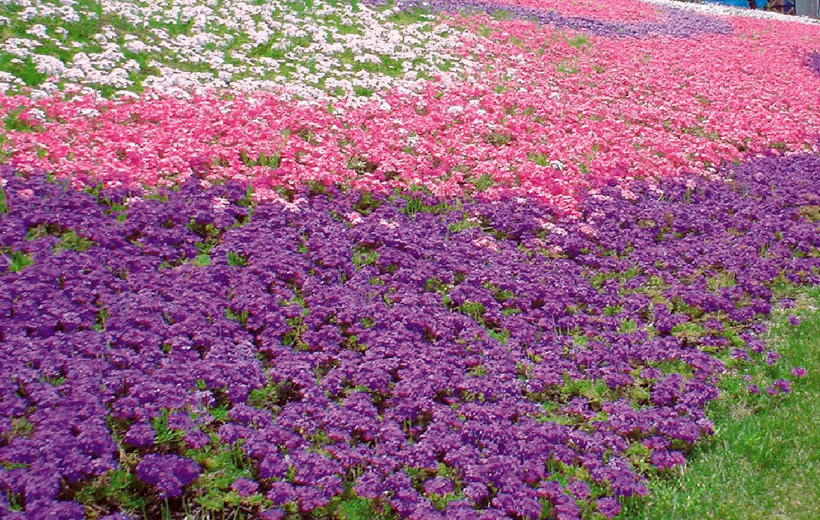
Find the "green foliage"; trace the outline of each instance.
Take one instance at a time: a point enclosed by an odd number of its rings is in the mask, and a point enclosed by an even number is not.
[[[549,165],[550,159],[548,155],[540,153],[533,153],[528,153],[528,158],[532,161],[536,163],[537,165],[545,167]]]
[[[359,213],[363,215],[368,215],[377,208],[384,202],[378,200],[369,192],[364,192],[360,194],[360,198],[357,203],[353,205],[353,209]]]
[[[496,184],[494,179],[488,174],[484,174],[478,178],[474,178],[470,179],[471,184],[472,183],[476,190],[480,192],[485,191]]]
[[[238,313],[228,307],[225,311],[225,316],[229,319],[239,322],[243,327],[247,326],[246,325],[249,314],[247,310],[243,310]]]
[[[371,97],[375,92],[375,90],[363,87],[358,85],[354,85],[354,91],[355,95],[362,97]]]
[[[702,326],[695,322],[690,321],[675,326],[672,330],[672,335],[688,341],[694,343],[706,334],[705,330]]]
[[[75,495],[75,500],[92,510],[103,504],[115,504],[127,511],[142,511],[148,502],[141,492],[141,485],[134,474],[127,468],[121,468],[115,470],[111,470],[87,483]]]
[[[404,27],[414,24],[426,21],[431,19],[432,15],[431,11],[418,8],[414,8],[411,10],[403,9],[400,11],[390,15],[387,20],[399,26]]]
[[[579,35],[577,37],[567,41],[568,45],[574,48],[578,49],[582,49],[585,45],[589,44],[589,38],[585,35]]]
[[[86,251],[92,246],[96,245],[96,243],[86,238],[79,235],[74,230],[70,230],[63,233],[60,237],[61,241],[55,245],[55,252],[66,249],[82,252]]]
[[[352,262],[358,271],[364,266],[377,264],[380,254],[378,251],[366,246],[360,246],[355,248],[354,249]]]
[[[23,252],[19,251],[11,251],[9,256],[10,256],[9,264],[7,268],[7,272],[18,272],[31,265],[33,265],[34,261],[29,255]]]
[[[202,467],[202,472],[193,487],[197,491],[195,500],[198,505],[208,512],[212,513],[219,512],[236,511],[243,506],[248,507],[259,506],[267,501],[261,493],[255,493],[247,497],[242,497],[230,488],[231,484],[239,478],[254,478],[252,467],[241,447],[241,441],[230,445],[211,443],[198,450],[191,450],[185,454],[193,459]]]
[[[27,109],[24,107],[10,110],[3,120],[3,124],[6,129],[21,132],[38,132],[42,130],[41,125],[34,124],[20,118],[20,115]],[[2,53],[0,53],[0,70],[4,70],[2,68]]]
[[[228,262],[228,265],[233,266],[239,266],[243,267],[249,265],[247,257],[241,253],[237,253],[229,251],[226,254]]]
[[[483,316],[485,312],[484,306],[479,302],[474,302],[466,301],[456,309],[460,312],[468,316],[474,320],[478,322],[483,322]]]
[[[10,422],[10,428],[3,432],[0,438],[3,442],[8,442],[13,438],[21,437],[26,438],[30,437],[34,430],[34,426],[26,417],[13,417]]]
[[[94,325],[92,327],[94,330],[101,331],[105,330],[105,324],[109,316],[108,310],[105,308],[101,308],[98,312],[95,321]]]
[[[209,410],[210,415],[217,421],[223,422],[227,419],[227,415],[229,411],[229,407],[226,405],[220,405],[215,407],[214,407]]]
[[[506,345],[509,339],[510,335],[510,331],[503,329],[499,331],[495,331],[491,329],[486,329],[489,336],[499,341],[502,345]]]
[[[337,506],[337,510],[340,520],[370,520],[377,517],[373,500],[356,496],[340,501]]]
[[[21,79],[26,86],[31,87],[35,87],[43,82],[47,78],[47,74],[38,72],[35,64],[30,57],[22,59],[14,54],[4,52],[0,52],[0,70],[11,74]]]
[[[169,410],[163,410],[162,414],[151,421],[155,432],[155,437],[154,441],[156,445],[161,446],[165,445],[169,446],[173,446],[179,443],[183,440],[185,433],[183,430],[168,428],[168,422]]]
[[[460,222],[451,223],[448,227],[448,232],[451,234],[457,233],[464,230],[479,227],[479,223],[473,220],[469,219],[468,215],[464,217]]]
[[[508,144],[514,140],[515,140],[514,136],[511,134],[500,132],[492,132],[485,135],[482,139],[488,144],[498,147]]]
[[[820,357],[816,339],[820,334],[820,286],[798,290],[794,308],[773,311],[769,336],[764,339],[784,357],[775,365],[752,364],[746,367],[749,382],[740,376],[725,379],[720,383],[721,397],[707,407],[708,416],[714,421],[716,433],[711,439],[698,445],[690,456],[684,472],[664,478],[654,477],[650,480],[650,496],[643,498],[629,498],[622,501],[626,504],[619,520],[664,520],[670,518],[681,520],[767,520],[777,518],[800,520],[814,520],[820,511],[820,489],[815,485],[820,479],[820,458],[815,447],[820,445],[820,433],[816,421],[820,413]],[[766,386],[774,378],[792,379],[792,394],[772,397],[749,393],[746,389],[748,382]],[[808,369],[809,376],[798,380],[789,372],[794,365]],[[790,314],[800,315],[802,321],[796,328],[787,321]]]
[[[265,386],[252,390],[249,394],[248,400],[247,402],[250,406],[262,409],[271,409],[278,408],[280,399],[280,390],[279,385],[272,381],[269,381]]]
[[[193,264],[197,266],[202,267],[207,266],[211,264],[211,258],[209,254],[205,253],[198,254],[193,260]]]
[[[245,150],[240,150],[240,161],[246,166],[262,166],[270,168],[278,168],[280,165],[280,154],[278,151],[272,155],[268,155],[262,152],[259,152],[256,157],[252,159]]]
[[[181,35],[189,35],[194,23],[194,19],[182,20],[181,13],[174,22],[164,22],[161,27],[168,31],[171,37],[175,37]]]
[[[635,332],[638,328],[637,324],[634,320],[630,319],[626,319],[621,321],[620,326],[619,324],[618,332],[623,333],[628,333]]]

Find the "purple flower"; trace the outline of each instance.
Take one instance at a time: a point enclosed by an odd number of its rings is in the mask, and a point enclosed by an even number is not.
[[[185,433],[184,437],[184,441],[186,445],[194,449],[199,449],[207,445],[210,441],[209,435],[204,432],[200,430],[192,430]]]
[[[366,498],[377,498],[382,494],[384,487],[382,480],[376,472],[372,471],[368,471],[361,475],[358,479],[354,489],[359,496]]]
[[[269,509],[261,512],[259,517],[265,520],[281,520],[285,515],[285,511],[279,508],[275,508],[273,509]]]
[[[124,439],[128,443],[134,446],[142,448],[151,446],[154,442],[155,430],[151,425],[143,423],[136,423],[129,428]]]
[[[786,379],[777,379],[773,381],[773,386],[775,387],[783,393],[790,393],[791,389],[791,382]]]
[[[224,424],[219,428],[218,433],[222,442],[226,444],[232,444],[238,440],[248,437],[251,431],[249,428],[239,425],[233,424]]]
[[[777,361],[782,358],[781,354],[773,350],[766,351],[767,356],[766,363],[766,364],[770,366],[776,364]]]
[[[245,497],[249,496],[257,491],[259,486],[257,482],[246,478],[237,478],[231,485],[231,489],[237,492],[240,496]]]
[[[751,384],[746,386],[747,391],[753,394],[758,394],[761,392],[758,386],[754,384]]]
[[[771,312],[771,285],[783,273],[795,283],[810,283],[820,260],[807,253],[820,246],[814,223],[795,217],[794,209],[817,200],[819,156],[756,158],[721,173],[732,182],[657,180],[662,199],[641,180],[630,185],[630,201],[620,195],[621,186],[599,185],[600,198],[581,201],[581,219],[564,219],[536,200],[522,201],[500,194],[417,213],[415,203],[439,204],[431,197],[372,196],[338,190],[323,196],[303,193],[298,215],[275,203],[242,207],[245,188],[237,182],[205,189],[191,183],[166,192],[167,202],[147,199],[132,203],[122,223],[96,197],[0,171],[9,193],[8,211],[0,213],[0,246],[25,253],[36,262],[21,271],[0,275],[0,329],[0,429],[5,430],[2,460],[23,466],[0,472],[0,491],[26,496],[24,515],[34,518],[59,496],[62,482],[83,482],[115,467],[116,447],[108,424],[132,424],[124,439],[142,458],[136,475],[165,496],[178,496],[198,477],[199,466],[174,454],[149,454],[155,435],[148,422],[164,413],[190,449],[205,447],[213,437],[241,444],[259,480],[239,479],[232,486],[239,494],[263,491],[277,505],[313,510],[353,485],[360,497],[389,498],[401,516],[440,518],[430,499],[450,493],[455,485],[443,476],[423,481],[424,497],[403,467],[435,471],[442,461],[463,477],[465,500],[451,508],[464,518],[537,517],[536,495],[555,505],[555,516],[578,517],[578,497],[592,500],[582,481],[561,486],[567,474],[546,475],[548,456],[571,466],[582,465],[610,496],[595,495],[603,515],[614,496],[646,493],[646,485],[620,454],[638,437],[653,453],[652,462],[661,468],[682,464],[683,454],[668,450],[681,441],[693,443],[714,429],[704,415],[727,355],[747,357],[724,337],[711,334],[732,320],[750,354],[765,352],[759,314]],[[58,237],[26,238],[51,229],[71,229],[97,244],[92,251],[54,250]],[[566,391],[565,409],[543,409],[551,395]],[[230,201],[217,216],[211,213],[213,196]],[[598,390],[619,387],[621,398],[609,402]],[[715,289],[709,280],[732,277],[734,286]],[[766,392],[785,393],[789,382],[777,380]],[[206,241],[211,264],[194,261]],[[572,425],[548,420],[547,416],[571,414]],[[13,194],[29,187],[33,193],[25,200]],[[564,231],[545,234],[544,222]]]
[[[797,326],[801,323],[801,319],[797,316],[795,315],[791,315],[788,317],[788,321],[791,326]]]
[[[580,481],[574,481],[567,485],[567,490],[578,499],[581,500],[585,499],[589,496],[590,492],[589,486],[586,482]]]
[[[682,452],[667,450],[655,450],[650,457],[650,463],[657,468],[670,468],[676,465],[680,465],[685,463],[685,458]]]
[[[289,483],[281,481],[274,481],[271,485],[269,490],[266,495],[267,498],[277,505],[283,505],[293,500],[296,495],[294,487]]]
[[[599,512],[607,518],[613,518],[619,514],[621,510],[621,506],[617,499],[609,497],[604,497],[596,500],[596,504]]]
[[[809,54],[806,59],[806,66],[811,70],[817,75],[820,76],[820,52],[815,51]]]
[[[136,467],[137,477],[142,481],[157,488],[163,496],[175,497],[181,494],[184,487],[197,479],[201,468],[193,460],[172,455],[147,454]]]
[[[441,477],[435,477],[435,478],[425,481],[423,487],[425,493],[430,494],[446,495],[453,490],[453,483],[451,480]]]
[[[800,367],[795,367],[791,369],[791,371],[792,375],[798,378],[802,378],[807,376],[808,375],[808,371],[804,368]]]
[[[488,490],[486,485],[477,482],[473,482],[466,486],[463,490],[464,495],[469,498],[475,502],[481,501],[488,496]]]

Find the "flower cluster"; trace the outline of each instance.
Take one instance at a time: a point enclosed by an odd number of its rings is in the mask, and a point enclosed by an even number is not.
[[[724,21],[694,12],[667,7],[654,8],[644,3],[627,0],[607,3],[605,7],[592,1],[570,2],[551,2],[547,5],[543,2],[532,0],[402,0],[396,3],[406,9],[416,9],[421,6],[449,12],[475,13],[480,12],[491,14],[507,19],[511,18],[528,21],[535,21],[541,24],[583,31],[602,36],[617,37],[653,37],[662,36],[680,38],[709,34],[731,34],[732,27]]]
[[[162,497],[175,497],[180,495],[184,487],[197,479],[201,468],[193,461],[174,455],[167,455],[149,454],[144,456],[136,468],[136,474],[142,482],[153,485],[160,490]]]
[[[242,91],[284,91],[303,98],[329,97],[365,99],[374,92],[395,87],[414,89],[422,80],[470,67],[470,62],[455,59],[450,50],[460,46],[461,32],[430,14],[405,17],[395,8],[372,9],[364,5],[354,8],[350,4],[325,0],[263,3],[246,0],[221,3],[194,1],[164,1],[141,4],[120,0],[101,3],[99,13],[94,3],[71,3],[58,5],[48,2],[33,2],[23,13],[15,12],[16,6],[0,6],[0,11],[16,17],[8,26],[13,37],[0,41],[0,49],[12,57],[11,61],[0,60],[0,69],[12,75],[0,84],[0,91],[17,90],[25,85],[48,89],[55,86],[46,82],[50,77],[66,86],[83,86],[107,93],[148,90],[181,94],[217,88],[229,88]]]
[[[726,384],[754,400],[787,394],[808,374],[803,367],[781,366],[780,354],[765,344],[763,320],[791,284],[820,284],[820,154],[820,29],[817,25],[721,15],[702,7],[674,8],[664,0],[614,0],[603,7],[591,0],[365,0],[89,2],[0,2],[0,199],[0,473],[0,517],[122,520],[130,515],[173,518],[191,510],[266,518],[578,519],[618,516],[622,497],[646,494],[645,478],[681,465],[694,444],[713,432],[705,407]]]
[[[767,26],[767,22],[739,17],[723,20],[733,31],[702,34],[697,37],[617,38],[519,20],[497,20],[481,13],[441,19],[461,37],[447,52],[463,68],[412,88],[381,90],[367,103],[336,101],[329,104],[315,92],[298,101],[287,94],[206,93],[182,100],[150,93],[136,99],[116,101],[64,93],[2,97],[0,111],[6,130],[1,152],[17,167],[40,167],[80,184],[82,176],[111,185],[146,186],[171,185],[195,176],[212,181],[258,179],[257,197],[277,198],[261,185],[294,187],[302,182],[346,185],[385,193],[417,184],[443,197],[478,189],[535,196],[564,212],[574,212],[583,191],[601,180],[677,176],[687,171],[713,175],[719,165],[773,149],[795,152],[816,149],[820,116],[815,94],[820,80],[812,69],[817,51],[817,27],[805,24]],[[786,45],[792,50],[775,60],[759,60]],[[358,46],[353,56],[369,60],[366,46]]]
[[[215,482],[219,452],[244,461],[240,476],[218,485],[272,518],[300,510],[320,515],[330,503],[349,500],[405,518],[540,518],[545,507],[556,518],[579,518],[584,507],[612,518],[619,510],[618,497],[646,493],[643,472],[681,464],[689,447],[713,429],[703,410],[728,366],[737,373],[778,358],[759,341],[759,318],[770,311],[776,282],[818,283],[820,242],[814,210],[820,196],[815,176],[820,164],[816,154],[760,158],[719,173],[724,180],[643,181],[630,184],[602,183],[579,203],[579,218],[562,218],[534,198],[442,199],[419,190],[390,196],[315,187],[281,193],[285,200],[255,203],[247,186],[233,181],[207,188],[196,178],[171,191],[75,190],[32,173],[27,179],[4,168],[0,233],[3,342],[0,346],[0,514],[82,518],[84,504],[114,475],[132,475],[129,486],[149,486],[157,496],[197,498],[200,479]],[[773,394],[790,391],[790,380],[752,380]],[[128,513],[129,504],[107,496],[93,507]]]

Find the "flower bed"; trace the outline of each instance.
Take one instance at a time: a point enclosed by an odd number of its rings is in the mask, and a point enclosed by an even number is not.
[[[240,183],[202,188],[196,180],[154,193],[97,190],[83,193],[33,175],[27,180],[3,171],[4,208],[0,222],[6,274],[2,275],[3,384],[0,484],[10,493],[0,503],[9,519],[17,506],[38,517],[82,518],[84,505],[107,515],[136,506],[158,508],[163,498],[247,511],[266,509],[266,519],[301,510],[319,517],[349,507],[413,518],[539,518],[543,510],[560,519],[597,511],[610,519],[618,512],[617,497],[646,493],[641,472],[681,464],[692,444],[712,430],[703,406],[716,396],[720,378],[741,376],[757,363],[776,363],[777,355],[755,338],[779,282],[818,283],[818,156],[760,158],[724,173],[729,181],[642,182],[601,188],[581,201],[581,219],[553,219],[550,209],[534,200],[445,200],[414,191],[389,197],[314,188],[290,194],[293,203],[254,203]],[[753,381],[774,393],[788,391],[789,381]]]
[[[58,176],[138,186],[171,185],[196,175],[209,180],[267,178],[271,187],[296,185],[307,181],[350,186],[384,193],[418,184],[443,197],[477,189],[533,195],[565,212],[573,212],[582,191],[611,179],[676,176],[688,171],[711,175],[722,164],[775,148],[793,153],[816,149],[820,119],[816,93],[820,79],[812,68],[817,29],[797,23],[769,28],[766,21],[731,19],[734,33],[702,35],[698,38],[613,38],[519,21],[497,21],[484,14],[445,20],[461,37],[458,47],[448,49],[447,60],[463,60],[462,66],[440,76],[438,81],[380,91],[369,98],[337,98],[291,85],[291,94],[204,93],[179,99],[153,93],[136,99],[114,100],[68,92],[3,97],[0,112],[7,128],[1,150],[15,166],[45,168]],[[295,103],[291,96],[295,91],[314,96]],[[257,197],[277,197],[271,190],[258,189]],[[788,53],[778,49],[782,41],[791,41]]]
[[[604,6],[590,2],[559,2],[546,5],[542,2],[513,0],[405,0],[395,3],[406,9],[423,7],[436,9],[451,13],[488,13],[502,19],[516,19],[583,31],[602,36],[617,37],[655,37],[659,36],[690,37],[705,34],[729,34],[732,28],[723,21],[696,13],[668,7],[654,7],[641,2],[628,1],[608,3]],[[375,6],[386,2],[374,1]]]
[[[244,519],[615,519],[623,497],[646,494],[646,477],[672,472],[713,428],[704,408],[725,388],[750,399],[783,398],[806,369],[780,365],[778,353],[762,343],[763,320],[794,284],[820,284],[819,28],[804,24],[716,16],[621,0],[601,11],[593,3],[514,1],[346,2],[295,0],[286,4],[173,2],[138,6],[129,2],[0,5],[0,121],[0,294],[0,448],[0,518],[179,518],[222,514]]]

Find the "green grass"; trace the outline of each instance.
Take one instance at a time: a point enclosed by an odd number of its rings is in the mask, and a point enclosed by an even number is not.
[[[789,372],[794,365],[806,368],[810,375],[793,382],[792,393],[785,396],[767,397],[730,395],[712,404],[708,410],[717,427],[714,437],[695,451],[685,469],[671,480],[651,480],[649,499],[631,500],[618,518],[625,520],[718,520],[816,520],[820,515],[820,383],[820,286],[800,291],[794,308],[774,312],[766,341],[784,356],[776,367],[764,367],[767,376],[795,379]],[[801,323],[795,327],[789,324],[788,317],[793,314],[802,318]]]

